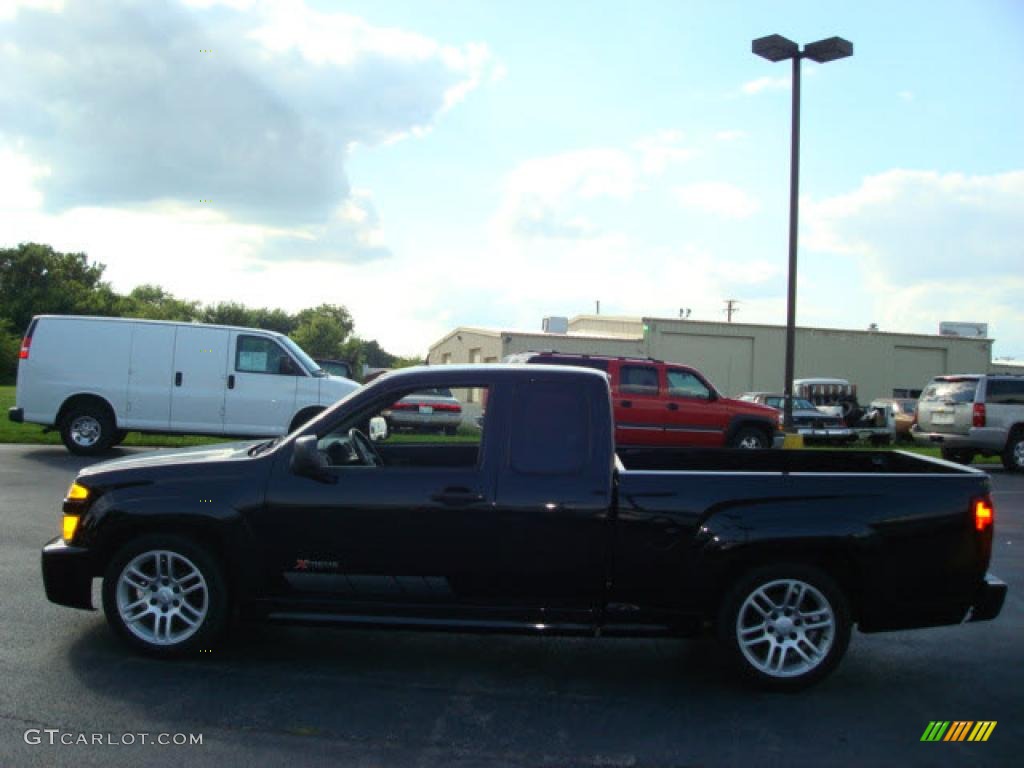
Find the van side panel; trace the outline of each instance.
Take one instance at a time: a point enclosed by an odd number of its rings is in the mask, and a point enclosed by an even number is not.
[[[196,325],[179,325],[175,338],[170,429],[177,432],[195,432],[215,434],[224,432],[224,410],[227,374],[226,370],[229,333],[227,329]]]
[[[137,323],[133,326],[131,361],[128,380],[128,405],[123,418],[119,419],[119,424],[122,428],[168,430],[170,425],[172,387],[174,380],[174,359],[176,326],[150,323]]]
[[[41,317],[34,332],[28,359],[19,361],[17,404],[24,409],[26,422],[54,425],[60,407],[69,397],[79,394],[93,394],[109,402],[119,422],[125,410],[127,397],[127,375],[131,343],[131,326],[124,323],[90,319]]]

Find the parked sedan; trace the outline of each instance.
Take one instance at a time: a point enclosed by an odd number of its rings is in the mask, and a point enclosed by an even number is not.
[[[794,428],[809,442],[821,442],[842,443],[856,441],[857,435],[851,428],[847,427],[841,418],[821,411],[805,398],[793,398],[793,418]],[[784,395],[775,393],[752,392],[741,395],[739,399],[769,406],[779,411],[779,423],[783,423]]]
[[[433,388],[418,391],[401,399],[381,413],[387,422],[389,432],[408,430],[416,432],[442,432],[449,435],[455,435],[462,420],[462,407],[449,388]]]

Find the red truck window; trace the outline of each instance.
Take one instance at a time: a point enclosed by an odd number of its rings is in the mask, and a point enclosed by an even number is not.
[[[668,393],[671,397],[683,397],[710,400],[710,389],[692,372],[671,369],[667,371]]]
[[[624,394],[658,395],[658,372],[656,366],[624,365],[620,369],[620,392]]]

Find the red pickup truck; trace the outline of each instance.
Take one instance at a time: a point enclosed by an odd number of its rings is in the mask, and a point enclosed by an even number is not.
[[[610,379],[614,410],[616,445],[621,446],[674,446],[723,447],[757,449],[768,448],[781,441],[777,409],[723,397],[700,372],[688,366],[645,358],[614,357],[552,352],[528,352],[507,356],[504,362],[573,366],[593,368],[607,373]]]

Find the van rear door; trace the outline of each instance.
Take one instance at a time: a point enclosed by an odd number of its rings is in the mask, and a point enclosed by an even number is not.
[[[192,432],[214,434],[224,434],[224,408],[228,342],[229,330],[198,325],[179,325],[176,332],[173,367],[170,430],[178,432]]]
[[[170,429],[172,390],[174,386],[175,339],[177,326],[170,324],[137,322],[132,324],[131,353],[128,374],[128,404],[124,418],[120,420],[120,426],[129,428],[163,430]]]

